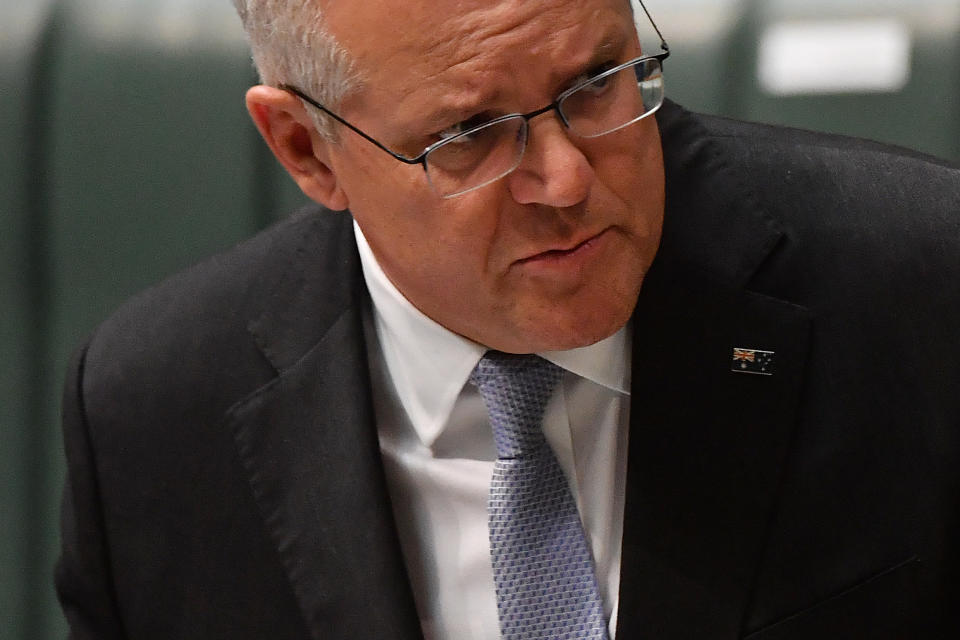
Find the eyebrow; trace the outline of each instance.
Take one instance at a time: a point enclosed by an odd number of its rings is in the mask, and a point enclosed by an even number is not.
[[[620,53],[626,46],[629,39],[628,35],[623,33],[620,29],[608,31],[601,40],[590,59],[591,63],[600,62],[604,58],[615,53]]]
[[[601,34],[589,56],[571,72],[567,69],[555,70],[558,84],[565,80],[569,80],[569,76],[587,72],[592,67],[602,62],[606,62],[612,55],[620,55],[627,46],[630,40],[630,31],[623,29],[621,24],[617,23],[609,25]]]
[[[455,105],[451,104],[439,106],[436,110],[428,113],[426,118],[424,118],[424,122],[432,126],[442,126],[449,123],[462,121],[484,111],[483,106],[490,103],[497,92],[490,92],[485,95],[478,93],[475,99],[466,100],[460,105]]]

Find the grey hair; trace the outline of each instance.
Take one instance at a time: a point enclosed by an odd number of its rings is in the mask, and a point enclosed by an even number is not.
[[[253,59],[262,83],[275,87],[285,83],[295,85],[309,95],[334,110],[350,92],[356,90],[361,82],[354,61],[324,25],[321,0],[233,0],[247,36]],[[332,140],[336,138],[331,119],[314,107],[305,105],[321,135]]]

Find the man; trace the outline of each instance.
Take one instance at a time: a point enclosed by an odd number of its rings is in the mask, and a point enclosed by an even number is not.
[[[268,145],[306,194],[328,209],[303,211],[262,235],[135,298],[97,330],[77,356],[67,385],[64,427],[69,468],[57,586],[74,638],[381,638],[612,637],[621,638],[937,638],[956,631],[960,478],[960,331],[960,171],[941,162],[870,143],[694,116],[662,99],[662,54],[641,50],[624,0],[415,0],[362,3],[237,2],[265,84],[248,92],[247,107]],[[590,607],[591,631],[554,633],[537,610],[555,607],[551,596],[509,615],[518,596],[505,586],[493,525],[502,516],[487,484],[503,469],[491,431],[502,417],[484,373],[491,362],[518,362],[497,352],[542,355],[561,382],[544,394],[543,431],[580,516],[570,539],[584,545],[590,577],[549,624],[576,625]],[[544,586],[520,553],[518,591]],[[556,552],[537,571],[567,566]]]

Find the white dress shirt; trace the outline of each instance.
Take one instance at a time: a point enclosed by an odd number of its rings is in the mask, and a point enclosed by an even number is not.
[[[422,626],[427,640],[493,640],[500,637],[488,541],[487,506],[489,483],[496,454],[485,406],[475,387],[466,380],[487,348],[445,329],[415,308],[394,286],[380,268],[358,226],[354,226],[366,283],[373,301],[373,313],[366,326],[379,440],[399,534]],[[582,349],[538,354],[565,369],[564,378],[546,407],[544,433],[570,483],[592,551],[611,637],[615,630],[619,582],[628,436],[630,368],[629,333],[625,328],[603,341]]]

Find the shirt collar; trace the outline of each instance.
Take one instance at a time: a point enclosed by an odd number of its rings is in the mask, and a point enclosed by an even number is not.
[[[426,446],[430,446],[444,430],[460,392],[487,347],[452,332],[425,315],[403,296],[381,269],[358,225],[354,221],[354,231],[365,280],[373,302],[375,327],[386,367],[399,399],[420,439]],[[630,385],[629,330],[625,327],[613,335],[593,345],[571,350],[539,353],[542,357],[573,373],[612,390],[628,395]]]

